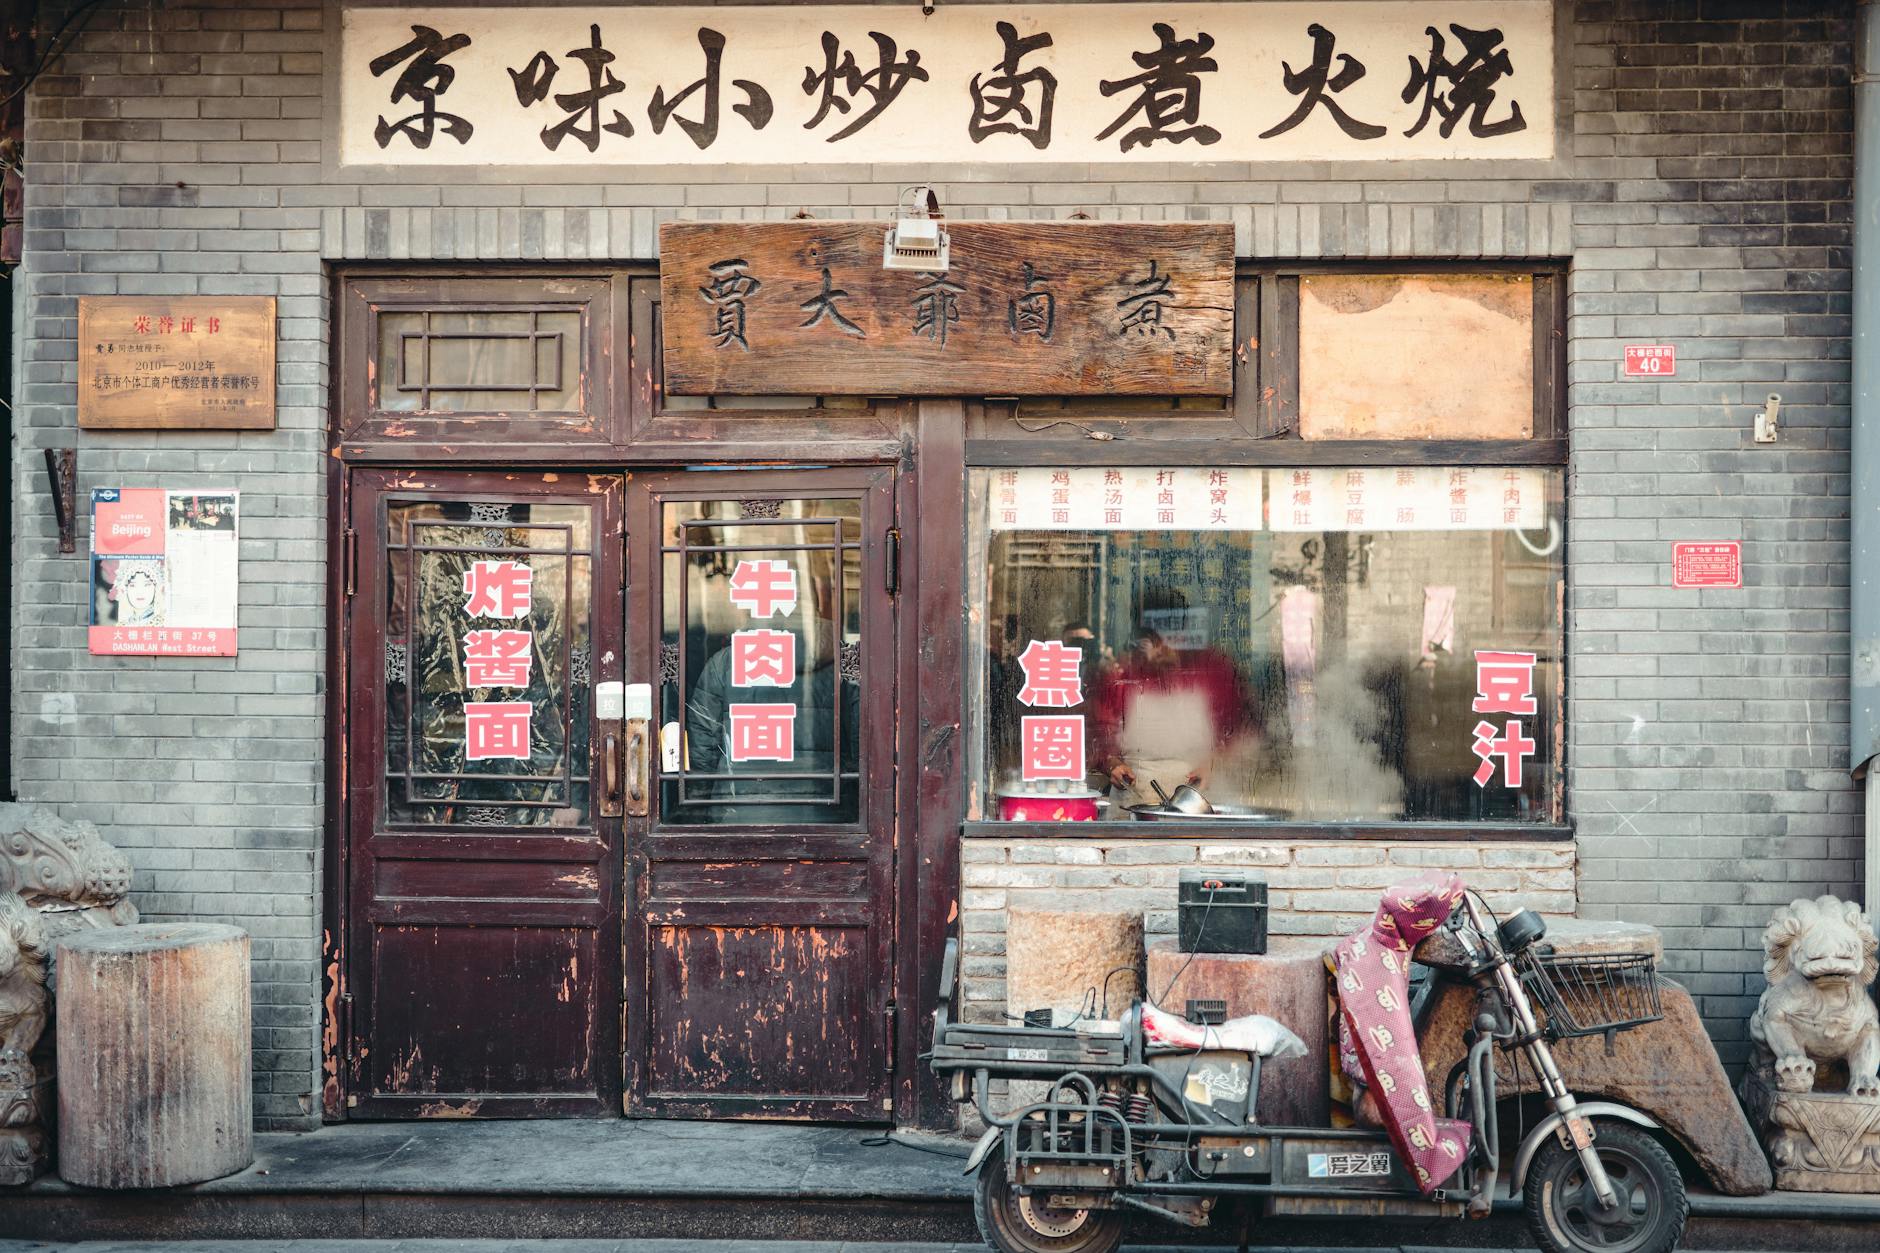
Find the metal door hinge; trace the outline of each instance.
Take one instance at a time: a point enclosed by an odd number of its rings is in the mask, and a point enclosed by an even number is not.
[[[885,584],[887,593],[891,596],[898,594],[901,544],[901,531],[897,528],[890,528],[886,533],[886,559]]]
[[[889,1002],[885,1008],[885,1021],[888,1046],[891,1056],[898,1043],[898,1008],[893,1002]]]
[[[342,557],[343,569],[343,587],[344,595],[349,598],[355,594],[357,577],[357,532],[351,528],[346,528],[343,533]]]

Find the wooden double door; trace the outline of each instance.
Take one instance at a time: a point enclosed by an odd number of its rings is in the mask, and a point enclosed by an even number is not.
[[[887,1120],[892,1066],[895,803],[894,475],[891,467],[642,472],[638,473],[353,470],[348,487],[345,639],[343,976],[332,1004],[350,1114],[368,1118],[627,1114]]]

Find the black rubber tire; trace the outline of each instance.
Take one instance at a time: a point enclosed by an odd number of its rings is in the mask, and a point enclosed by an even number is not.
[[[1587,1185],[1578,1155],[1551,1137],[1535,1155],[1524,1188],[1527,1220],[1539,1248],[1549,1253],[1670,1253],[1680,1241],[1688,1215],[1688,1200],[1681,1174],[1667,1150],[1643,1128],[1603,1118],[1594,1122],[1595,1142],[1602,1163],[1621,1194],[1619,1219],[1603,1219]]]
[[[1076,1230],[1063,1236],[1040,1232],[1024,1218],[1020,1198],[1007,1182],[1003,1144],[995,1146],[980,1165],[974,1193],[974,1215],[982,1240],[999,1253],[1113,1253],[1120,1245],[1123,1232],[1123,1214],[1116,1210],[1079,1210]]]

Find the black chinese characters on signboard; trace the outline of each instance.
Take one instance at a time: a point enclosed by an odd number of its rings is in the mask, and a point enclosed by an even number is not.
[[[918,49],[880,31],[867,31],[865,44],[823,29],[817,49],[806,56],[800,83],[767,85],[747,78],[730,79],[731,109],[753,131],[762,131],[781,113],[792,113],[829,145],[842,145],[896,107],[942,121],[956,116],[973,145],[1007,134],[1047,152],[1056,134],[1059,77],[1048,60],[1058,41],[1046,28],[1023,32],[1013,20],[990,20],[980,69],[965,83],[937,83]],[[636,137],[635,108],[657,136],[673,125],[700,151],[709,150],[720,140],[726,59],[735,60],[734,37],[705,25],[695,31],[703,73],[674,91],[659,82],[646,94],[628,88],[631,70],[664,78],[667,66],[633,65],[634,45],[626,39],[611,48],[601,23],[589,23],[586,44],[557,53],[541,47],[519,65],[506,65],[517,108],[561,114],[541,128],[538,140],[551,152],[571,138],[592,155]],[[1099,77],[1093,87],[1123,107],[1093,138],[1116,144],[1119,153],[1187,143],[1214,146],[1239,119],[1208,113],[1206,87],[1221,75],[1214,33],[1155,21],[1116,78]],[[1499,28],[1478,29],[1452,24],[1426,27],[1427,48],[1364,50],[1374,65],[1394,51],[1409,64],[1400,99],[1419,113],[1402,135],[1413,138],[1437,118],[1436,134],[1447,141],[1462,126],[1477,140],[1525,131],[1527,123],[1513,92],[1517,69]],[[474,45],[472,35],[413,24],[410,39],[378,55],[367,66],[375,79],[397,70],[388,90],[392,116],[378,115],[372,136],[382,151],[403,139],[415,150],[429,150],[439,135],[467,146],[476,130],[471,120],[444,107],[458,72],[449,59]],[[1297,101],[1289,115],[1257,132],[1262,141],[1285,135],[1321,110],[1350,140],[1375,141],[1388,132],[1376,119],[1357,117],[1338,97],[1371,72],[1355,51],[1341,49],[1335,30],[1315,21],[1304,28],[1312,50],[1300,67],[1282,60],[1278,86]],[[943,338],[945,320],[925,324]]]
[[[1006,310],[1003,323],[966,324],[960,300],[970,292],[966,280],[956,273],[919,272],[908,276],[906,333],[942,349],[962,325],[975,332],[1004,333],[1014,345],[1030,339],[1049,344],[1058,323],[1057,299],[1049,278],[1040,274],[1032,261],[1021,262],[1021,284],[1008,292],[983,292],[975,307]],[[708,263],[697,291],[703,303],[704,334],[715,349],[751,352],[748,333],[752,316],[768,315],[770,310],[752,308],[753,298],[771,286],[744,257],[726,257]],[[1108,335],[1122,343],[1134,338],[1175,337],[1173,328],[1165,324],[1165,313],[1179,306],[1180,292],[1158,260],[1152,257],[1141,269],[1116,275],[1115,285],[1122,293],[1109,312]],[[779,330],[792,320],[797,332],[817,331],[867,339],[867,331],[843,312],[842,303],[851,299],[850,292],[836,285],[830,266],[820,266],[815,273],[818,292],[795,305],[802,318],[777,312],[769,324]]]

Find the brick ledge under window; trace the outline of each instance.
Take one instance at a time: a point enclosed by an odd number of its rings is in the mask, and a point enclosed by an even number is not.
[[[1300,823],[1248,822],[1244,823],[1118,822],[1023,822],[967,821],[961,832],[968,839],[999,839],[1032,842],[1057,839],[1250,841],[1285,843],[1319,841],[1396,841],[1482,843],[1570,843],[1574,837],[1573,825],[1498,823]]]

